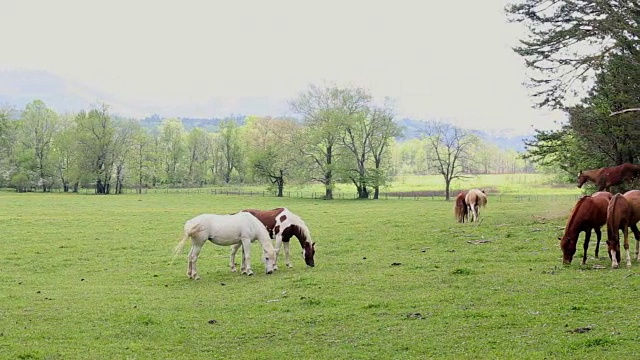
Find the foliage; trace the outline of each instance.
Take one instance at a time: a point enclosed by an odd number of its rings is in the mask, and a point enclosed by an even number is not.
[[[602,69],[609,59],[616,54],[627,53],[634,57],[636,64],[640,59],[638,49],[640,12],[636,1],[611,1],[565,0],[554,1],[540,0],[524,0],[509,4],[505,9],[511,21],[524,24],[528,30],[528,36],[514,50],[525,59],[527,67],[531,69],[530,85],[536,88],[535,96],[539,99],[538,105],[562,108],[566,106],[566,96],[568,92],[580,90],[575,85],[584,84]]]

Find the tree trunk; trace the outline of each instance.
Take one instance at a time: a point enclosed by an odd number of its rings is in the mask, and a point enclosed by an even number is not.
[[[379,187],[380,186],[376,185],[374,187],[374,192],[373,199],[379,199]]]
[[[450,189],[451,179],[447,178],[445,178],[445,200],[448,201],[450,200]]]

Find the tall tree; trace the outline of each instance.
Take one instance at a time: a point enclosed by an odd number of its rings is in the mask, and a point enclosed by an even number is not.
[[[207,145],[206,140],[207,134],[202,128],[194,128],[188,133],[187,140],[187,149],[188,153],[187,168],[187,177],[189,184],[199,186],[203,184],[206,171],[206,163],[207,153],[206,149]]]
[[[155,157],[152,151],[153,138],[146,129],[142,127],[135,128],[132,138],[131,155],[129,159],[130,163],[131,175],[134,179],[137,193],[141,194],[143,188],[147,186],[148,183],[152,181],[153,175],[154,162]]]
[[[450,199],[450,187],[452,180],[464,177],[462,163],[471,156],[470,151],[478,141],[477,137],[466,130],[459,128],[447,123],[434,122],[427,125],[425,129],[426,141],[429,152],[434,156],[434,166],[436,171],[443,176],[445,183],[445,197],[447,201]]]
[[[224,181],[228,184],[231,180],[231,176],[234,170],[239,171],[241,170],[243,156],[242,151],[240,133],[235,121],[231,120],[225,120],[220,125],[220,135],[218,139],[218,146],[219,146],[223,161],[223,173]]]
[[[184,157],[186,153],[184,138],[185,131],[182,123],[179,119],[173,118],[164,120],[161,125],[159,141],[163,158],[164,172],[167,183],[174,186],[181,182],[183,174],[181,167],[184,163]]]
[[[79,151],[81,167],[95,182],[95,190],[97,194],[109,194],[111,190],[111,184],[114,158],[113,153],[115,134],[115,128],[111,117],[108,112],[108,105],[102,104],[100,108],[93,109],[88,112],[82,111],[76,116],[76,128],[77,132],[76,136]]]
[[[637,1],[547,0],[523,0],[507,5],[506,11],[511,21],[524,24],[528,30],[528,38],[521,40],[521,45],[513,49],[525,59],[527,67],[531,69],[530,85],[537,89],[534,94],[538,99],[538,105],[559,108],[566,106],[565,99],[567,92],[580,89],[575,86],[584,83],[600,71],[611,55],[624,53],[634,58],[636,63],[640,61],[639,41],[640,37],[640,6]]]
[[[266,116],[265,118],[251,118],[247,120],[247,144],[248,162],[257,176],[268,180],[277,191],[277,196],[282,197],[286,179],[295,176],[296,170],[301,168],[300,161],[300,155],[296,150],[296,139],[300,138],[301,127],[294,119],[274,119]]]
[[[21,141],[27,152],[31,152],[27,156],[27,166],[35,177],[34,182],[38,183],[42,188],[43,192],[50,190],[49,186],[52,186],[54,179],[54,165],[51,160],[51,141],[57,129],[58,123],[58,116],[56,112],[48,108],[42,100],[35,100],[26,105],[21,117]]]
[[[341,146],[346,124],[350,119],[363,111],[371,96],[361,88],[345,88],[311,85],[308,89],[300,94],[289,103],[294,112],[301,115],[307,128],[308,145],[304,150],[304,155],[312,159],[314,164],[313,179],[325,185],[325,199],[333,199],[333,193],[336,158],[339,153],[338,147]]]
[[[379,199],[380,186],[385,185],[388,179],[387,174],[383,166],[385,158],[389,158],[389,147],[393,142],[395,138],[402,135],[402,130],[394,120],[393,106],[388,102],[380,107],[374,107],[371,111],[371,125],[372,135],[368,147],[372,155],[374,167],[372,180],[374,191],[373,199]]]

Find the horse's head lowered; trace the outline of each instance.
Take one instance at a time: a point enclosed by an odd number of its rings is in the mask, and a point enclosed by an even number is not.
[[[588,181],[589,179],[589,177],[585,175],[581,170],[578,175],[577,182],[577,187],[580,188],[584,185],[584,183]]]
[[[560,241],[560,246],[562,250],[563,254],[563,264],[571,264],[573,257],[576,254],[577,238],[573,238],[566,233],[562,238],[558,238]]]
[[[306,241],[305,241],[303,246],[302,255],[304,259],[306,264],[311,267],[314,267],[315,242],[310,241],[312,240],[308,240]]]

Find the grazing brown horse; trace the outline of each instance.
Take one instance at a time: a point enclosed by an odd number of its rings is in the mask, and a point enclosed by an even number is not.
[[[290,259],[289,246],[290,239],[294,236],[298,239],[303,250],[302,254],[306,264],[311,267],[314,267],[315,242],[313,242],[308,228],[304,221],[298,216],[286,208],[277,208],[269,210],[246,209],[242,212],[248,212],[258,218],[266,228],[272,238],[275,237],[276,243],[275,249],[276,253],[276,260],[282,245],[284,242],[285,254],[285,263],[287,267],[292,268]],[[239,245],[232,248],[232,258],[235,254],[233,251],[238,249]],[[277,271],[277,263],[275,268]]]
[[[624,247],[626,251],[626,263],[627,267],[631,266],[628,236],[628,227],[632,230],[636,239],[636,261],[640,261],[640,232],[637,226],[637,222],[640,221],[640,190],[632,190],[622,194],[616,194],[610,201],[607,211],[607,230],[608,240],[607,240],[609,256],[612,261],[612,268],[618,268],[620,260],[620,246],[619,231],[623,231],[624,241]]]
[[[462,191],[456,196],[454,207],[454,213],[455,217],[459,223],[463,223],[468,220],[468,209],[467,204],[465,200],[466,192]]]
[[[570,264],[575,253],[580,232],[585,232],[584,245],[583,244],[584,251],[582,265],[586,265],[588,245],[590,240],[592,230],[596,232],[597,242],[595,252],[595,257],[598,258],[601,235],[601,227],[607,223],[607,210],[612,194],[608,192],[597,192],[590,196],[584,196],[580,198],[574,207],[567,221],[562,239],[558,237],[563,254],[563,264]]]
[[[476,189],[472,189],[467,192],[465,197],[465,201],[467,205],[469,214],[469,222],[479,221],[479,208],[486,206],[487,202],[487,196],[483,190]]]
[[[599,191],[604,191],[602,190],[610,191],[610,187],[622,184],[623,183],[632,181],[636,178],[640,177],[640,165],[628,163],[624,163],[620,165],[584,171],[581,171],[578,176],[578,187],[580,188],[585,182],[590,181],[595,183]]]

